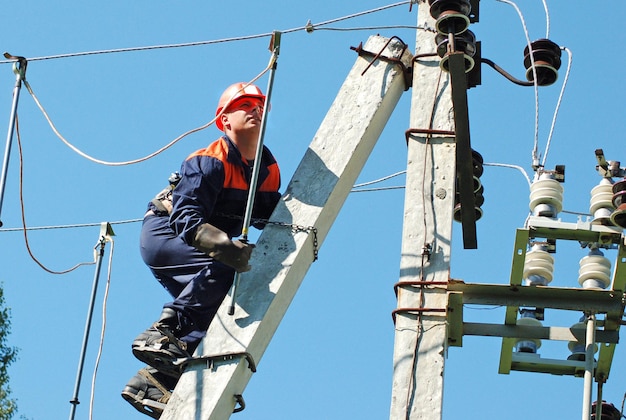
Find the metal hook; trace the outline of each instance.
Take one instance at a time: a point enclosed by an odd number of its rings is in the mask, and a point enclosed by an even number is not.
[[[13,70],[16,75],[19,75],[21,80],[24,80],[27,64],[28,63],[26,58],[21,56],[14,56],[6,52],[3,54],[6,59],[17,61],[13,65]]]

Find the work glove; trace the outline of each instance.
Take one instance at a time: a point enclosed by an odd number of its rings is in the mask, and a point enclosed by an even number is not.
[[[199,226],[194,237],[193,246],[216,260],[233,268],[238,272],[245,272],[250,270],[251,266],[248,264],[254,245],[237,240],[231,240],[226,233],[210,224],[206,223]]]

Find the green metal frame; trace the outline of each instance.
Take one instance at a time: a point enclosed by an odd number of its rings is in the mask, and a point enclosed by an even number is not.
[[[448,346],[462,346],[463,335],[495,336],[502,337],[499,373],[507,375],[511,371],[524,371],[564,375],[583,376],[585,369],[585,361],[550,359],[542,358],[537,354],[520,353],[513,351],[515,343],[520,338],[569,341],[577,340],[584,341],[585,330],[568,327],[537,327],[517,324],[519,307],[531,307],[578,311],[605,315],[596,333],[596,340],[599,346],[598,360],[595,364],[595,380],[604,383],[608,378],[616,346],[619,340],[619,330],[624,312],[626,297],[626,249],[625,238],[620,228],[592,224],[588,222],[567,223],[547,218],[531,217],[528,222],[528,228],[518,229],[516,233],[509,284],[470,284],[452,280],[448,285]],[[541,237],[547,240],[574,240],[582,242],[616,246],[618,251],[610,290],[603,290],[522,285],[526,250],[530,240]],[[506,306],[504,324],[467,323],[463,321],[463,305],[468,303],[486,305]]]

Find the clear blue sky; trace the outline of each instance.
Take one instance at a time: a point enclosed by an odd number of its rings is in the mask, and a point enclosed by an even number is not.
[[[248,407],[236,419],[381,419],[389,416],[394,329],[390,312],[396,307],[393,284],[398,280],[404,199],[402,188],[353,194],[349,197],[244,394]],[[194,134],[152,159],[132,166],[104,166],[85,159],[68,148],[54,134],[24,87],[19,104],[20,135],[23,149],[23,204],[28,227],[93,224],[87,227],[30,231],[31,252],[49,269],[59,271],[92,259],[101,221],[111,222],[116,235],[106,307],[106,330],[95,390],[93,419],[144,419],[118,395],[128,380],[142,365],[130,353],[131,340],[155,320],[168,296],[151,276],[138,254],[139,222],[118,223],[142,218],[147,203],[186,156],[220,136],[215,126]],[[232,82],[250,80],[269,63],[268,37],[214,44],[30,61],[26,78],[62,135],[80,150],[100,160],[118,162],[145,157],[187,131],[211,120],[219,94]],[[62,5],[38,0],[6,4],[0,32],[1,51],[31,58],[81,52],[198,42],[286,31],[392,4],[371,0],[356,2],[319,1],[211,2],[66,2]],[[22,232],[5,229],[20,227],[19,153],[15,136],[2,211],[0,277],[13,318],[10,344],[20,348],[19,359],[10,369],[12,390],[25,419],[42,420],[68,418],[95,267],[91,264],[64,275],[48,274],[27,253]],[[572,66],[545,166],[566,165],[564,209],[588,213],[590,190],[599,182],[593,150],[603,148],[608,159],[625,161],[623,105],[625,87],[622,24],[626,6],[622,0],[595,2],[550,2],[550,39],[573,52]],[[285,188],[357,56],[350,49],[374,34],[401,37],[414,51],[418,10],[405,5],[330,24],[325,29],[402,26],[391,29],[297,31],[284,33],[265,140],[280,162]],[[584,382],[579,378],[524,373],[498,374],[500,339],[466,337],[463,348],[451,348],[446,359],[444,420],[475,419],[580,418]],[[459,225],[455,225],[451,277],[477,283],[508,283],[515,230],[523,226],[528,210],[528,185],[517,170],[488,166],[482,178],[485,188],[484,217],[477,223],[479,250],[463,250]],[[482,85],[469,91],[472,144],[488,162],[519,165],[531,174],[531,152],[534,140],[535,102],[533,89],[514,85],[483,65]],[[472,26],[485,56],[519,78],[524,78],[523,53],[526,41],[517,13],[510,5],[493,0],[481,1],[480,22]],[[405,130],[409,128],[410,90],[402,98],[358,180],[363,183],[406,169]],[[88,419],[91,382],[99,342],[110,247],[108,243],[101,275],[76,419]],[[578,260],[587,254],[576,242],[559,245],[553,285],[577,287]],[[567,65],[566,54],[556,85],[539,90],[539,151],[543,153]],[[546,37],[546,17],[541,0],[519,2],[532,40]],[[624,347],[618,347],[604,398],[619,407],[626,389],[618,373],[624,371]],[[15,78],[10,64],[0,64],[0,116],[7,128]],[[505,319],[502,308],[465,308],[467,320],[497,323]],[[568,326],[576,322],[580,314],[547,312],[545,325]],[[542,357],[567,358],[567,343],[543,344]],[[376,186],[404,186],[403,175]],[[563,213],[563,221],[575,221],[575,215]],[[265,90],[267,76],[257,83]]]

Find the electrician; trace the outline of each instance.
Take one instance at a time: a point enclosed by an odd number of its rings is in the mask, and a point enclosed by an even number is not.
[[[132,344],[133,354],[148,366],[140,371],[131,379],[122,392],[122,396],[138,410],[158,419],[181,372],[174,363],[177,359],[191,356],[199,344],[232,284],[236,273],[250,270],[249,261],[254,245],[231,239],[242,234],[243,221],[265,104],[265,96],[257,86],[244,83],[235,83],[227,88],[220,97],[216,111],[216,126],[225,134],[205,148],[192,153],[181,165],[180,178],[170,177],[170,186],[149,203],[142,227],[140,246],[142,258],[158,281],[173,296],[173,301],[164,304],[160,317],[152,326],[135,338]],[[276,160],[267,147],[263,146],[252,215],[254,227],[262,229],[280,198],[280,173]]]

